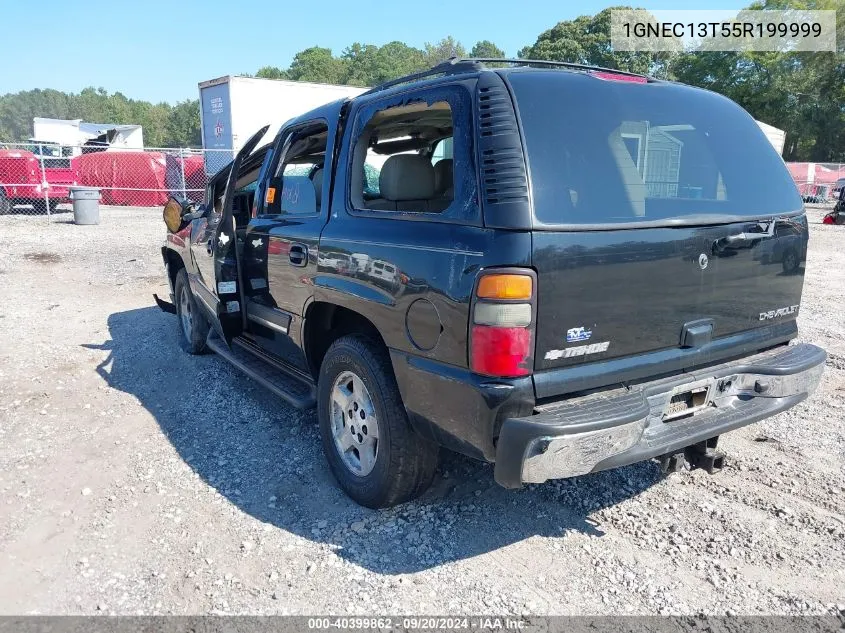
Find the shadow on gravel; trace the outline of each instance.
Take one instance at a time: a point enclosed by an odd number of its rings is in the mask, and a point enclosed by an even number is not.
[[[644,463],[604,473],[508,491],[494,484],[491,466],[444,452],[434,485],[421,499],[390,510],[374,511],[358,507],[338,489],[323,457],[314,413],[295,411],[213,355],[191,357],[178,347],[176,319],[151,307],[111,314],[108,323],[111,340],[102,345],[92,344],[83,347],[110,352],[96,370],[111,387],[133,395],[151,413],[183,460],[205,481],[238,508],[260,520],[318,543],[326,543],[347,560],[376,572],[388,574],[410,573],[490,552],[534,536],[556,537],[574,531],[600,536],[604,533],[589,519],[593,512],[635,496],[662,479],[656,464]]]

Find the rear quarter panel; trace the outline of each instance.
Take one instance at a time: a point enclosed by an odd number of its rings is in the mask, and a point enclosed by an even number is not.
[[[354,310],[366,317],[378,328],[388,347],[461,367],[468,367],[467,342],[470,298],[477,275],[483,268],[529,264],[530,234],[498,231],[445,223],[432,223],[347,216],[330,222],[324,230],[320,241],[321,263],[314,281],[316,300],[335,303]],[[333,266],[333,262],[344,261],[343,255],[363,254],[374,260],[388,262],[396,268],[392,282],[371,270],[364,272],[353,266]]]

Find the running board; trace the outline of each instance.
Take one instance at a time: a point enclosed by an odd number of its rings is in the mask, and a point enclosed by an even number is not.
[[[207,341],[207,346],[230,363],[266,388],[298,409],[308,409],[316,406],[316,390],[315,386],[282,365],[251,351],[236,338],[230,348],[213,329],[209,334]]]

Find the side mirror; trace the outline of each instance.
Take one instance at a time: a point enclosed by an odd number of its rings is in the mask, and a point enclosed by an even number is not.
[[[194,207],[192,202],[188,200],[179,200],[171,196],[163,210],[163,219],[167,228],[170,233],[177,233],[184,228],[187,224],[192,219],[191,215],[194,211]]]

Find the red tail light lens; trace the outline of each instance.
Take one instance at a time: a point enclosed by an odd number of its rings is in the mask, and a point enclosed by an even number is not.
[[[471,317],[472,321],[470,332],[470,367],[476,374],[499,377],[516,377],[529,375],[533,370],[533,352],[534,310],[536,280],[531,271],[519,269],[495,270],[482,275],[477,284]]]
[[[500,327],[473,325],[472,333],[471,367],[477,373],[493,376],[508,377],[525,376],[531,372],[532,350],[532,334],[530,329],[522,327]]]
[[[620,73],[615,73],[603,71],[594,71],[589,73],[596,77],[607,80],[619,81],[637,83],[647,83],[648,79],[646,77],[633,75],[628,75]]]

